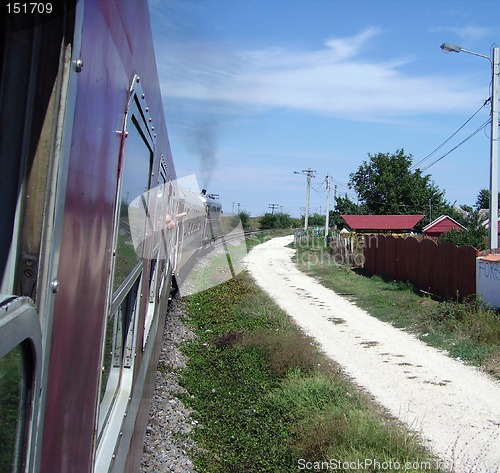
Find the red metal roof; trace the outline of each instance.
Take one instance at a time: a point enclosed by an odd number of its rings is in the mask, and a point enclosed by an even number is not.
[[[424,215],[341,215],[352,230],[376,230],[380,231],[391,230],[412,230],[417,223],[424,218]]]
[[[465,227],[450,217],[446,215],[442,215],[429,224],[423,228],[423,232],[427,234],[441,234],[451,229],[461,230],[465,230]]]

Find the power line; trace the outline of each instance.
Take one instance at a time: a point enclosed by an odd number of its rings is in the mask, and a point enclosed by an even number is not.
[[[449,151],[428,165],[422,169],[421,170],[422,172],[425,171],[444,158],[450,154],[474,136],[488,125],[491,121],[491,119],[489,119],[485,122],[467,137]]]
[[[323,188],[324,187],[318,188],[314,187],[311,183],[311,186],[315,192],[319,194],[323,194],[327,190]],[[322,181],[321,184],[321,186],[326,182],[324,181]]]
[[[417,168],[433,155],[440,149],[449,141],[461,130],[483,109],[490,100],[491,99],[487,99],[479,109],[468,119],[449,137],[442,143],[437,147],[430,153],[418,162],[414,164],[410,167],[410,170],[413,170]],[[430,167],[429,165],[426,169]]]

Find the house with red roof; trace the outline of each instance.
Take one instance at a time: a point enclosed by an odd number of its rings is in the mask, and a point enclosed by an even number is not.
[[[424,215],[341,215],[341,216],[349,227],[354,231],[358,233],[406,233],[414,231],[414,227],[424,218]]]
[[[423,228],[423,232],[427,237],[438,238],[444,233],[452,229],[459,231],[466,230],[466,228],[458,222],[452,218],[446,215],[442,215],[429,224]]]
[[[482,223],[482,225],[485,229],[489,231],[489,218]],[[498,223],[498,235],[500,235],[500,218],[499,216]]]

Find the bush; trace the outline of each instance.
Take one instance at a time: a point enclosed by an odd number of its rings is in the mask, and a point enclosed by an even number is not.
[[[266,229],[289,228],[292,226],[292,220],[289,214],[285,213],[265,213],[260,219],[259,224],[259,228],[263,230]]]
[[[451,229],[440,236],[438,240],[439,243],[448,241],[453,243],[458,246],[472,246],[481,250],[486,248],[487,230],[481,225],[474,227],[472,227],[466,230],[459,231],[455,229]]]

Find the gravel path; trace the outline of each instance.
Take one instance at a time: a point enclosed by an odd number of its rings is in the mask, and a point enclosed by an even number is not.
[[[260,286],[285,310],[306,333],[317,339],[325,353],[345,368],[354,381],[373,395],[379,403],[421,435],[442,462],[443,467],[458,472],[500,472],[500,384],[477,369],[467,366],[424,344],[414,336],[376,319],[332,291],[323,287],[315,280],[299,271],[291,260],[295,251],[286,247],[294,237],[275,238],[254,248],[246,258],[247,268]]]
[[[163,473],[167,472],[186,473],[191,473],[195,471],[190,458],[190,453],[196,450],[195,444],[186,436],[192,429],[194,424],[190,417],[191,413],[176,396],[180,393],[186,392],[179,384],[179,370],[185,367],[185,359],[179,349],[179,345],[195,337],[183,323],[184,311],[182,301],[174,300],[168,312],[163,334],[162,349],[160,356],[156,382],[145,439],[144,452],[141,464],[141,473]]]

